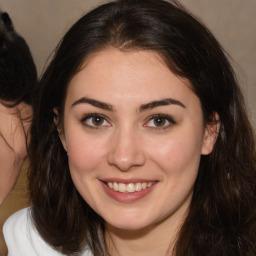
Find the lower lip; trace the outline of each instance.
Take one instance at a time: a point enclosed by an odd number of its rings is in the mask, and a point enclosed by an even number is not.
[[[157,183],[157,182],[155,183],[151,186],[147,188],[140,191],[138,191],[130,193],[122,193],[114,190],[108,187],[105,183],[101,181],[103,187],[106,193],[111,197],[117,201],[125,203],[129,203],[137,201],[143,198],[149,194],[155,187]]]

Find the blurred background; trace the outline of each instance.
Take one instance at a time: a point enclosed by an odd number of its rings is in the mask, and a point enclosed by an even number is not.
[[[231,62],[236,72],[246,100],[251,119],[256,127],[256,74],[255,70],[256,64],[256,0],[179,0],[183,5],[209,28],[226,51],[230,56]],[[67,0],[0,0],[0,10],[8,12],[13,21],[16,31],[26,40],[29,45],[37,67],[39,76],[41,75],[50,59],[51,54],[59,41],[72,24],[87,11],[107,1],[99,0],[77,0],[73,1]],[[28,200],[26,186],[26,173],[28,163],[24,163],[22,172],[14,190],[0,207],[0,228],[2,231],[2,226],[6,218],[12,213],[28,205]],[[7,251],[4,244],[2,235],[0,232],[0,256],[6,255]]]

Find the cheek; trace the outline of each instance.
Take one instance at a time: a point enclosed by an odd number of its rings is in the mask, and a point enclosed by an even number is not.
[[[72,171],[81,172],[87,172],[95,168],[95,167],[100,160],[100,158],[99,151],[94,147],[92,147],[88,145],[82,145],[76,144],[78,145],[73,145],[69,148],[68,153],[69,162],[71,173]]]
[[[82,136],[82,134],[77,132],[73,132],[71,136],[67,136],[70,134],[66,134],[67,142],[67,150],[68,154],[69,164],[70,171],[72,176],[77,175],[81,176],[87,174],[96,169],[96,167],[100,165],[104,159],[106,153],[104,141],[100,139],[96,139],[91,136]]]
[[[201,140],[194,137],[189,136],[189,133],[183,133],[183,136],[175,136],[175,138],[170,137],[170,138],[158,143],[154,143],[154,149],[150,152],[151,156],[158,165],[164,170],[167,175],[179,175],[183,173],[186,174],[191,171],[193,174],[197,173],[201,155]]]
[[[79,192],[86,202],[90,205],[94,205],[93,201],[92,201],[94,197],[93,193],[97,175],[98,175],[97,170],[103,168],[99,168],[104,158],[104,152],[103,147],[100,143],[96,143],[89,138],[85,139],[82,139],[81,136],[72,136],[72,140],[67,140],[68,157],[70,173],[75,186]]]

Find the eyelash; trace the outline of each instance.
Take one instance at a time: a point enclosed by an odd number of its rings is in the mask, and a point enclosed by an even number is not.
[[[153,129],[161,130],[166,129],[175,124],[177,124],[176,123],[173,118],[167,115],[161,114],[157,114],[149,117],[149,118],[145,123],[143,126],[146,127]],[[110,127],[111,125],[107,118],[104,115],[96,113],[91,113],[89,114],[88,114],[81,119],[81,122],[87,127],[93,129],[98,129],[102,127]],[[100,118],[102,122],[100,125],[90,124],[88,124],[88,120],[92,119],[94,118]],[[156,121],[158,119],[162,119],[163,122],[164,120],[164,124],[159,126],[155,125],[156,126],[151,126],[147,125],[152,121]],[[107,124],[103,124],[106,122],[107,122]],[[166,122],[168,122],[167,126],[166,123]],[[90,121],[93,122],[93,120]]]
[[[154,129],[163,130],[161,129],[166,129],[175,124],[176,124],[176,123],[173,118],[167,115],[161,114],[155,114],[157,115],[152,115],[144,125],[146,127],[148,127]],[[149,122],[152,121],[154,122],[154,120],[156,121],[158,119],[162,119],[164,121],[164,125],[160,126],[148,126]],[[167,124],[166,126],[166,122],[170,122]]]
[[[97,113],[91,113],[87,115],[81,119],[81,122],[87,127],[93,129],[98,129],[102,127],[109,126],[107,127],[111,126],[111,125],[105,116]],[[98,118],[102,119],[103,123],[104,124],[104,122],[107,122],[108,124],[102,125],[102,124],[98,126],[97,125],[89,124],[88,123],[88,119]],[[91,122],[93,122],[92,119]]]

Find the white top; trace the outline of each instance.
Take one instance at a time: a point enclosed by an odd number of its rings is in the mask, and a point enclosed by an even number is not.
[[[31,219],[30,212],[30,208],[26,208],[17,212],[8,218],[4,225],[3,230],[4,235],[5,239],[8,249],[8,256],[18,256],[16,255],[23,256],[63,256],[64,254],[59,253],[51,247],[42,239],[33,225]],[[81,256],[93,256],[90,251],[86,250]]]

